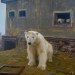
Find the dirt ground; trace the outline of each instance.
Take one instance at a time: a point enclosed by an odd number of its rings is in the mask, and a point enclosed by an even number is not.
[[[48,63],[47,61],[47,69],[44,71],[41,70],[36,67],[38,66],[35,66],[31,67],[27,65],[28,61],[26,57],[27,56],[26,49],[21,47],[22,48],[18,47],[17,48],[10,50],[4,51],[0,51],[0,65],[5,65],[3,64],[10,65],[14,65],[25,66],[25,68],[21,74],[19,75],[75,75],[75,56],[74,52],[73,54],[65,52],[57,52],[53,57],[53,62],[52,63]]]

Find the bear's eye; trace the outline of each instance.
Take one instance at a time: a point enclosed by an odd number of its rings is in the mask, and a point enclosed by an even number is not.
[[[34,38],[33,36],[32,38]]]
[[[26,37],[29,38],[29,36]]]

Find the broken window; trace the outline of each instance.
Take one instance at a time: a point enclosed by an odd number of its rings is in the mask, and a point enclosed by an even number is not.
[[[15,11],[10,11],[9,13],[9,17],[15,17]]]
[[[54,25],[61,25],[59,26],[64,25],[62,26],[67,25],[71,25],[71,12],[55,12],[54,15]]]
[[[26,15],[26,11],[24,10],[20,10],[19,13],[20,18],[21,17],[25,17]]]

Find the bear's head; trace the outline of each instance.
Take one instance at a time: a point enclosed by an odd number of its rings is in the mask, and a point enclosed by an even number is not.
[[[27,32],[23,32],[25,33],[25,37],[28,45],[30,45],[34,44],[37,38],[38,34],[38,32],[34,31],[29,31]]]

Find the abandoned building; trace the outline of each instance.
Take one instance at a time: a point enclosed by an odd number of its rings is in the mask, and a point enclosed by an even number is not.
[[[17,39],[14,37],[12,36],[20,36],[20,37],[24,36],[24,31],[33,30],[35,30],[42,33],[46,38],[49,41],[53,43],[53,46],[59,50],[59,49],[64,50],[74,51],[75,53],[75,0],[1,0],[1,2],[6,4],[6,36],[3,37],[3,41],[4,41],[3,47],[6,49],[10,49],[15,47],[16,46],[16,42],[14,42],[18,40]],[[21,46],[25,45],[24,43],[26,42],[21,38],[20,40],[19,38],[19,42],[20,41],[24,42],[23,45],[22,43],[20,44]],[[11,48],[10,46],[11,43]],[[25,38],[23,39],[25,40]]]
[[[74,37],[75,35],[75,0],[1,0],[2,3],[6,3],[6,35],[17,35],[24,34],[24,31],[29,30],[35,30],[41,32],[44,36],[48,36],[63,37]]]

